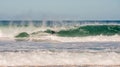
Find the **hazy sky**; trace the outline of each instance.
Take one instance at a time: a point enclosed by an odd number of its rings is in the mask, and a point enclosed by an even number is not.
[[[72,19],[89,20],[106,20],[104,19],[111,20],[119,20],[120,18],[120,0],[0,0],[0,19]]]

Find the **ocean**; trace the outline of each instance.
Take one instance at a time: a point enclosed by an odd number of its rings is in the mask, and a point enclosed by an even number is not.
[[[54,67],[111,67],[119,67],[120,65],[120,21],[118,20],[86,20],[82,21],[74,20],[49,20],[45,21],[39,20],[1,20],[0,23],[0,66],[35,66]]]

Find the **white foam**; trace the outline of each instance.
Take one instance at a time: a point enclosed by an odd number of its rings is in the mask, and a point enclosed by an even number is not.
[[[113,52],[105,53],[86,53],[88,52],[83,53],[79,53],[65,52],[58,52],[42,51],[34,51],[32,52],[4,52],[6,53],[2,52],[0,54],[0,66],[10,66],[25,65],[36,65],[34,66],[39,65],[43,66],[46,65],[83,65],[87,64],[94,65],[116,65],[120,64],[120,54],[118,53]]]
[[[109,36],[105,36],[101,35],[97,36],[93,36],[79,37],[61,37],[53,35],[49,35],[47,36],[41,36],[31,37],[31,41],[32,39],[37,40],[50,40],[62,42],[120,42],[120,36],[119,35]]]
[[[2,37],[2,31],[0,29],[0,37]]]

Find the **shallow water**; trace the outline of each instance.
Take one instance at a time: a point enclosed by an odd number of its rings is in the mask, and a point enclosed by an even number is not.
[[[0,41],[0,52],[9,51],[9,52],[12,51],[30,51],[34,50],[35,52],[35,50],[40,51],[38,50],[43,50],[52,51],[50,50],[57,51],[71,51],[76,52],[74,51],[86,52],[84,51],[91,52],[104,52],[102,51],[107,52],[113,52],[111,51],[115,52],[119,52],[120,50],[120,42],[64,42],[66,43],[62,42],[55,43],[49,42],[35,42],[21,41]]]
[[[77,42],[61,43],[43,42],[36,42],[18,41],[0,41],[0,66],[21,66],[28,65],[32,66],[36,65],[40,66],[53,65],[86,65],[119,65],[120,63],[120,42]]]

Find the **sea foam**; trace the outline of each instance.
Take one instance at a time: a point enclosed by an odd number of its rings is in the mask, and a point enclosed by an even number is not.
[[[109,36],[105,36],[101,35],[97,36],[93,36],[79,37],[61,37],[53,35],[50,35],[46,36],[39,36],[31,37],[30,40],[32,41],[33,40],[40,41],[44,40],[47,41],[51,41],[64,42],[120,42],[120,36],[119,35]]]
[[[119,65],[120,63],[120,55],[119,53],[111,52],[104,53],[104,52],[97,53],[83,52],[82,53],[78,52],[79,53],[71,52],[59,52],[43,51],[33,51],[31,52],[0,52],[0,66],[22,66],[26,65],[33,66],[38,66],[36,65],[40,66],[53,65]]]

